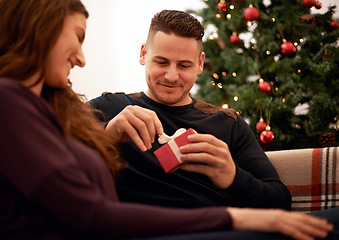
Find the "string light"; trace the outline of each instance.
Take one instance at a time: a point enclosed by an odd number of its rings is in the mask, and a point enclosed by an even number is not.
[[[252,26],[252,22],[251,21],[247,21],[247,27],[251,27]]]
[[[270,50],[267,50],[266,53],[268,55],[272,54],[271,53]]]
[[[301,72],[301,70],[299,68],[298,71],[299,75]]]
[[[236,102],[239,100],[238,96],[235,96],[234,98],[234,102],[235,100]]]
[[[217,31],[215,31],[209,36],[209,40],[213,40],[218,38],[219,36]]]
[[[229,108],[229,105],[228,104],[224,104],[223,103],[222,108],[225,109]]]
[[[211,81],[211,85],[214,86],[215,86],[215,82],[213,81]]]
[[[221,88],[223,87],[221,83],[218,83],[217,85],[219,89],[223,89]]]
[[[298,44],[297,42],[296,42],[294,42],[294,46],[296,46],[297,48]]]
[[[228,74],[226,72],[222,72],[222,75],[225,76]]]
[[[276,86],[275,91],[278,92],[279,88],[277,87]]]
[[[230,20],[232,16],[230,15],[232,14],[227,14],[227,16],[226,16],[228,20]]]
[[[219,78],[218,74],[214,73],[212,75],[215,79],[219,79]]]
[[[232,9],[234,9],[234,5],[230,5],[230,9],[234,10]]]
[[[286,99],[284,98],[281,100],[283,104],[284,102],[285,104]]]
[[[251,38],[250,42],[253,44],[256,44],[257,42],[255,38]]]
[[[272,22],[275,22],[277,20],[274,18],[272,18]]]
[[[219,19],[221,18],[221,15],[220,14],[216,14],[216,18]]]
[[[234,77],[238,76],[237,75],[236,72],[233,72],[232,75]]]

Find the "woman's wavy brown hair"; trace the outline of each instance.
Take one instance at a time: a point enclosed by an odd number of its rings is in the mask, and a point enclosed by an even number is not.
[[[39,72],[40,76],[37,83],[45,78],[46,65],[49,54],[61,33],[65,18],[69,15],[76,13],[82,13],[87,19],[89,15],[86,9],[80,0],[0,0],[0,76],[21,81],[25,80]],[[118,161],[118,153],[113,144],[112,140],[101,125],[99,125],[90,109],[84,102],[83,96],[76,94],[69,84],[66,88],[60,89],[43,86],[42,97],[46,99],[54,109],[66,134],[79,139],[86,144],[100,152],[107,161],[115,176],[122,166]]]

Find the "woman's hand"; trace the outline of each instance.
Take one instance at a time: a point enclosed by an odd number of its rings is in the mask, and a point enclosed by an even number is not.
[[[233,230],[254,231],[280,233],[299,240],[309,240],[317,238],[325,238],[329,232],[333,230],[333,225],[328,223],[327,220],[318,218],[302,213],[273,209],[264,209],[234,208],[230,207],[226,209],[231,215],[233,222]]]

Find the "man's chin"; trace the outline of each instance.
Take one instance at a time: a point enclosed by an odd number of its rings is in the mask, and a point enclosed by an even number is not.
[[[167,105],[173,105],[177,104],[180,100],[180,98],[174,98],[172,94],[159,94],[157,98],[160,103]]]
[[[175,90],[176,89],[165,90],[165,92],[162,88],[161,91],[156,91],[155,94],[153,94],[156,98],[158,102],[162,103],[162,104],[171,106],[172,105],[178,105],[178,104],[182,99],[182,93]],[[159,88],[158,90],[160,90]]]
[[[163,99],[159,99],[162,104],[170,106],[177,104],[179,102],[177,100],[173,100]]]

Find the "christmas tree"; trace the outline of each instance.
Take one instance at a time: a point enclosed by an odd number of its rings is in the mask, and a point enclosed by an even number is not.
[[[249,123],[264,150],[274,150],[338,146],[339,118],[339,52],[338,45],[339,33],[338,22],[333,16],[337,7],[330,5],[324,14],[311,13],[311,8],[321,8],[321,2],[314,0],[204,0],[206,7],[197,11],[189,10],[187,11],[201,18],[203,24],[207,30],[203,45],[206,58],[204,71],[198,78],[196,82],[198,89],[194,96],[216,105],[233,108]]]

